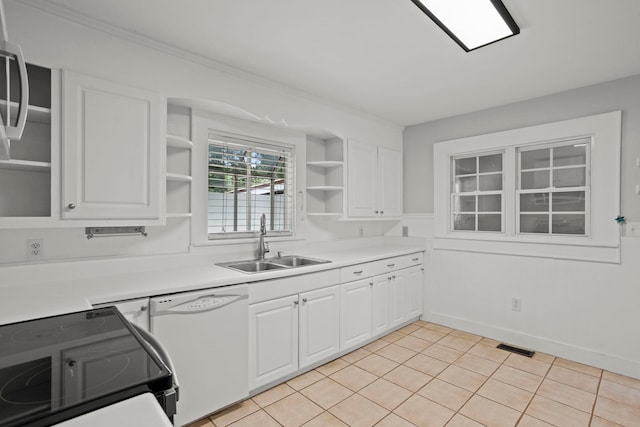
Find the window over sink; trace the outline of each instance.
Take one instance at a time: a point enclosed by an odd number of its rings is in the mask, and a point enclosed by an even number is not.
[[[243,138],[214,133],[210,133],[208,141],[208,182],[207,223],[209,240],[231,238],[254,237],[259,233],[260,215],[266,215],[267,236],[292,236],[294,229],[293,211],[294,207],[294,178],[295,148],[290,145],[247,137]]]

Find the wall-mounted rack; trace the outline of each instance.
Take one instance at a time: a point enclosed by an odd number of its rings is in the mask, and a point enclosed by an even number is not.
[[[132,226],[120,227],[116,226],[114,227],[86,227],[85,231],[87,239],[91,239],[95,237],[104,237],[125,236],[129,236],[140,235],[144,237],[148,236],[144,226]]]

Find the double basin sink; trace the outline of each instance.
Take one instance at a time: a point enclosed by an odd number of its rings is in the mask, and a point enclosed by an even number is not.
[[[253,273],[292,268],[327,263],[332,262],[328,260],[318,259],[302,256],[292,255],[290,256],[286,256],[274,258],[258,260],[236,261],[216,264],[217,265],[245,273]]]

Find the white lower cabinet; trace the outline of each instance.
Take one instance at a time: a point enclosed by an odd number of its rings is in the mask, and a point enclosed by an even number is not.
[[[92,305],[95,308],[101,308],[111,306],[115,306],[129,322],[143,329],[148,332],[150,331],[149,320],[149,298],[141,298],[141,299],[121,301]]]
[[[407,311],[407,318],[413,318],[421,315],[423,311],[422,303],[423,299],[424,277],[424,269],[420,266],[419,266],[409,268],[404,271],[405,288],[407,305],[406,309]]]
[[[373,284],[371,279],[365,279],[340,285],[340,350],[346,350],[355,347],[371,338],[372,334],[372,308],[373,292],[372,288]]]
[[[255,303],[249,304],[249,390],[254,391],[268,385],[272,385],[304,369],[355,349],[375,338],[391,331],[422,314],[423,271],[421,253],[398,257],[340,268],[340,279],[335,275],[322,276],[318,273],[307,276],[304,281],[320,289],[286,295],[300,287],[300,276],[264,282],[252,292]],[[335,284],[321,288],[326,282]]]
[[[392,328],[401,324],[407,319],[406,298],[406,283],[404,275],[400,272],[394,272],[393,274],[389,274],[387,278],[390,284],[389,294],[390,326]]]
[[[338,285],[317,290],[250,305],[249,310],[249,387],[251,391],[295,372],[309,365],[339,352],[339,299]]]
[[[390,294],[390,325],[392,328],[422,314],[423,268],[418,266],[408,268],[396,271],[387,276],[390,283],[389,296]]]
[[[250,390],[269,383],[298,370],[298,295],[295,295],[251,305],[249,307],[249,386]]]
[[[372,335],[377,336],[389,330],[390,329],[389,302],[391,283],[387,276],[377,276],[372,279]]]
[[[339,332],[340,318],[338,285],[327,288],[300,294],[299,315],[299,367],[303,368],[339,352],[340,348]]]

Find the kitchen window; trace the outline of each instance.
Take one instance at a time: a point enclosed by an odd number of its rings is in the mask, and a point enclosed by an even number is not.
[[[620,225],[614,220],[620,214],[620,154],[622,111],[608,113],[436,143],[434,149],[434,249],[610,262],[620,263]]]
[[[589,148],[591,144],[590,138],[583,138],[540,148],[532,148],[518,149],[518,188],[516,194],[518,210],[518,233],[589,236],[589,198],[590,194],[589,177]]]
[[[451,206],[453,230],[470,231],[480,231],[501,232],[503,227],[503,153],[496,153],[474,156],[465,156],[452,159],[452,169],[453,173],[451,195]]]
[[[208,145],[208,195],[207,222],[209,239],[255,237],[259,231],[260,218],[263,213],[266,218],[268,236],[289,236],[293,234],[293,205],[294,147],[277,143],[210,134]]]

